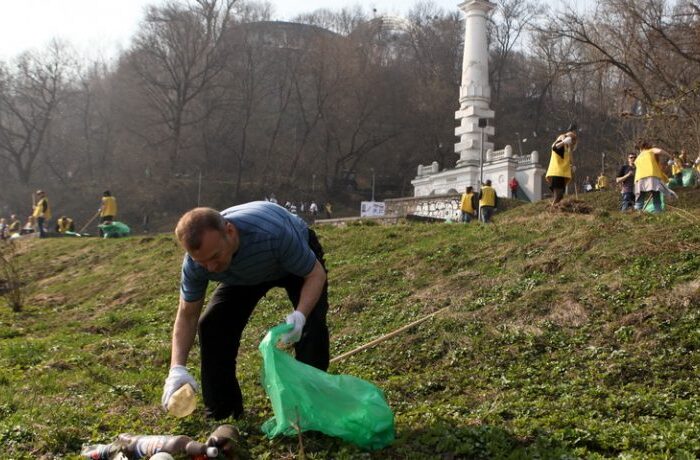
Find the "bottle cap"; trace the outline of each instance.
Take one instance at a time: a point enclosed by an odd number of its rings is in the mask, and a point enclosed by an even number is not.
[[[186,417],[192,413],[196,407],[196,395],[194,390],[190,384],[186,384],[173,393],[169,400],[167,408],[169,413],[178,418]]]

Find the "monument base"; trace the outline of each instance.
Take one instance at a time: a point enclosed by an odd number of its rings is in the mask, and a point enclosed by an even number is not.
[[[518,182],[521,195],[527,197],[528,201],[538,201],[542,199],[542,181],[545,171],[538,163],[539,157],[538,152],[534,151],[530,155],[518,156],[513,155],[511,146],[507,146],[502,150],[497,151],[487,150],[483,168],[483,181],[491,180],[492,184],[498,196],[505,197],[511,197],[509,183],[514,176]],[[478,161],[469,161],[456,168],[439,172],[435,162],[431,166],[418,166],[418,176],[411,182],[414,187],[414,197],[422,197],[437,195],[462,194],[468,186],[472,186],[476,192],[480,189],[480,169]]]

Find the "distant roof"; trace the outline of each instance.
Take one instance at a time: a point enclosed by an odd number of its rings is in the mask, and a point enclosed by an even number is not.
[[[406,32],[410,30],[412,26],[411,22],[405,18],[397,16],[379,16],[358,26],[353,32],[354,33],[370,30],[374,30],[380,32]]]
[[[318,34],[332,36],[338,36],[338,34],[330,30],[315,25],[283,21],[257,21],[259,22],[243,23],[240,27],[251,28],[266,29],[270,31],[293,31],[302,34]]]

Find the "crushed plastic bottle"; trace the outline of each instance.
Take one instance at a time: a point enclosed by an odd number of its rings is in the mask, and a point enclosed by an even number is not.
[[[122,434],[118,436],[118,442],[125,446],[123,451],[129,459],[136,460],[152,456],[160,452],[166,452],[174,455],[185,454],[187,444],[193,441],[189,436],[181,435],[176,436],[162,435],[138,435]]]
[[[151,457],[157,454],[162,453],[177,456],[187,456],[193,460],[204,460],[218,457],[220,451],[217,446],[192,440],[189,436],[181,435],[177,436],[159,435],[142,435],[120,434],[115,442],[108,444],[98,444],[85,447],[81,453],[82,457],[92,460],[138,460]],[[222,439],[223,446],[226,440]]]
[[[84,447],[81,452],[81,456],[93,460],[115,460],[121,452],[122,446],[116,443],[109,444],[97,444]]]
[[[185,384],[172,394],[168,402],[167,409],[169,413],[176,417],[180,418],[188,416],[195,410],[197,402],[196,399],[196,394],[193,388],[190,384]]]

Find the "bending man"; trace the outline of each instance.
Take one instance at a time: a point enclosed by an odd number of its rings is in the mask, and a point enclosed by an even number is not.
[[[198,330],[200,341],[202,392],[207,415],[218,420],[229,416],[240,417],[243,411],[243,399],[236,375],[236,360],[242,332],[259,300],[273,287],[284,287],[295,310],[285,320],[295,328],[282,339],[288,343],[295,343],[296,359],[325,371],[329,363],[329,338],[326,317],[328,307],[326,273],[322,249],[314,232],[299,218],[278,205],[268,202],[252,202],[227,209],[221,213],[209,208],[196,208],[183,215],[177,225],[175,232],[180,243],[187,252],[183,261],[180,302],[173,329],[170,373],[165,383],[162,402],[165,409],[174,391],[187,383],[196,388],[196,383],[184,366]],[[209,279],[220,283],[209,301],[205,312],[200,318]]]

